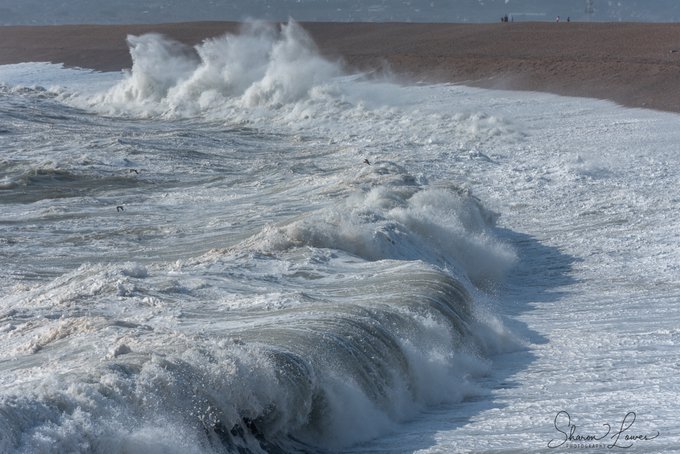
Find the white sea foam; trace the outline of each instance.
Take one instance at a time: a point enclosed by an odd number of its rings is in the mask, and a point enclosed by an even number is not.
[[[98,74],[39,63],[0,68],[0,150],[0,202],[4,210],[0,228],[0,335],[1,341],[0,450],[22,452],[193,452],[322,450],[379,451],[542,450],[555,432],[550,420],[558,410],[569,409],[584,428],[613,423],[634,407],[641,431],[659,430],[662,436],[638,447],[666,453],[677,443],[672,392],[677,381],[673,353],[678,341],[676,298],[679,261],[674,116],[620,108],[604,102],[477,90],[454,86],[405,87],[339,74],[290,23],[281,30],[255,27],[241,35],[219,38],[190,49],[152,37],[131,38],[136,66],[130,74]],[[295,75],[298,67],[312,70],[306,79]],[[387,433],[372,444],[355,445]]]

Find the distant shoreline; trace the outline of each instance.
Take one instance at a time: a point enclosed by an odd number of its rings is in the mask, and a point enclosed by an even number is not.
[[[528,22],[476,24],[373,23],[302,22],[302,26],[310,33],[324,55],[343,61],[349,70],[387,70],[403,81],[462,83],[477,87],[551,92],[563,95],[609,99],[626,106],[680,112],[680,24],[664,23],[642,23]],[[124,37],[129,34],[158,32],[188,44],[197,44],[207,38],[238,31],[240,24],[235,22],[192,22],[148,25],[94,25],[8,26],[0,27],[0,64],[34,61],[48,61],[103,71],[116,71],[132,65]]]

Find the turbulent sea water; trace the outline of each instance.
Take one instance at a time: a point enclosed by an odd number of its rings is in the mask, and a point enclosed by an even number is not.
[[[321,58],[304,32],[291,22],[279,30],[253,24],[239,35],[208,40],[193,51],[154,34],[129,39],[134,65],[129,73],[99,73],[38,62],[0,67],[0,424],[0,452],[201,452],[543,452],[570,447],[590,452],[629,445],[639,452],[671,452],[680,440],[677,419],[680,274],[677,115],[622,108],[607,102],[538,94],[487,91],[449,85],[400,85],[342,73],[339,65]]]

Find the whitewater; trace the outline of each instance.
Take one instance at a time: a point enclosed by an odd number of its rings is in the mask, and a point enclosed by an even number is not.
[[[484,90],[455,85],[402,84],[343,71],[342,64],[322,57],[301,27],[292,22],[278,28],[253,22],[239,34],[210,39],[192,49],[156,34],[128,37],[134,67],[123,73],[102,73],[41,62],[0,67],[0,452],[191,453],[271,452],[434,453],[469,452],[673,452],[678,450],[680,301],[679,131],[677,114],[624,108],[610,102],[533,93]]]

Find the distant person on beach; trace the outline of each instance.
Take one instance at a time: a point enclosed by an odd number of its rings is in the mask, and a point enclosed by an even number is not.
[[[560,16],[557,16],[556,18],[556,22],[559,23],[560,21]]]

